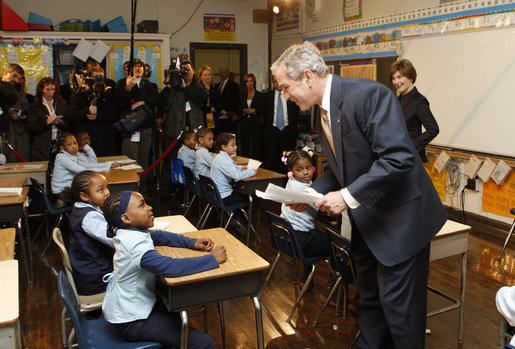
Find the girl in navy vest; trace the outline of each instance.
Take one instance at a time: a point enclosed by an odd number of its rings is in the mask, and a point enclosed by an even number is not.
[[[108,197],[102,208],[109,225],[116,228],[114,239],[115,253],[113,258],[114,270],[113,275],[107,278],[108,284],[102,308],[106,320],[113,325],[124,339],[131,341],[157,341],[168,347],[180,348],[181,338],[181,320],[178,313],[168,312],[165,306],[156,296],[156,276],[169,277],[180,277],[216,268],[227,259],[224,246],[214,246],[213,240],[206,238],[195,239],[161,230],[149,230],[154,224],[154,217],[152,207],[147,205],[142,195],[138,192],[124,191]],[[199,257],[181,258],[172,258],[162,255],[154,249],[155,245],[180,247],[212,252]],[[210,336],[190,327],[188,333],[188,348],[201,349],[214,349],[214,343]]]
[[[79,295],[91,295],[105,292],[106,284],[102,281],[102,277],[113,270],[112,260],[113,254],[113,239],[107,237],[107,223],[100,209],[106,198],[110,195],[106,179],[102,174],[89,170],[77,173],[73,178],[71,188],[67,187],[63,193],[68,201],[75,202],[70,218],[73,235],[70,244],[69,257],[73,270],[73,278]]]

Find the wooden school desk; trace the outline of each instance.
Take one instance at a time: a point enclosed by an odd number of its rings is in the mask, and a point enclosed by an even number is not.
[[[243,180],[237,183],[236,190],[246,195],[248,195],[249,199],[248,219],[247,236],[247,245],[249,245],[250,241],[251,224],[252,218],[253,203],[253,199],[252,195],[256,192],[254,191],[257,190],[265,191],[269,183],[272,183],[280,186],[284,186],[285,182],[286,175],[268,170],[260,167],[257,171],[256,175],[252,177]]]
[[[182,334],[181,349],[187,349],[188,321],[187,308],[194,306],[203,305],[246,296],[251,297],[255,311],[257,342],[257,348],[264,349],[264,344],[261,305],[257,295],[260,289],[261,277],[262,272],[269,268],[269,263],[251,250],[223,228],[210,229],[186,233],[184,235],[195,238],[210,237],[216,244],[225,246],[227,253],[227,260],[218,268],[195,274],[176,278],[164,278],[167,294],[161,294],[169,311],[180,312],[182,323]],[[163,255],[178,258],[200,256],[207,253],[188,249],[163,246],[156,246],[156,250]]]
[[[116,156],[112,156],[98,157],[97,159],[98,163],[103,163],[108,161],[121,162],[120,164],[121,166],[132,165],[136,165],[140,167],[134,169],[139,173],[143,172],[144,170],[137,162],[136,160],[132,159],[125,155],[114,155]]]
[[[136,170],[128,170],[112,169],[108,172],[101,172],[106,177],[110,191],[113,192],[118,192],[127,190],[136,191],[138,190],[139,182],[139,176]]]
[[[9,260],[15,259],[14,258],[15,235],[15,229],[13,228],[0,229],[0,261]]]
[[[9,188],[23,188],[21,195],[7,196],[0,197],[0,222],[16,222],[17,235],[19,236],[19,241],[21,250],[22,258],[24,262],[28,283],[30,284],[31,282],[29,271],[28,261],[25,246],[25,241],[21,222],[25,215],[24,205],[27,200],[27,196],[29,188],[25,186],[26,178],[23,176],[19,177],[0,178],[0,188],[4,187]]]
[[[26,177],[26,183],[23,184],[30,185],[30,177],[35,178],[39,182],[46,188],[47,183],[46,182],[47,177],[46,174],[48,167],[48,161],[39,161],[35,162],[13,163],[8,163],[3,166],[0,166],[0,178],[18,177],[22,176]]]
[[[466,261],[468,242],[468,234],[472,227],[454,221],[448,220],[431,242],[430,261],[457,255],[461,255],[461,272],[460,295],[458,300],[440,291],[428,286],[429,290],[441,296],[454,303],[447,307],[428,312],[427,317],[431,317],[454,309],[459,308],[458,342],[463,344],[463,324],[465,296],[466,266]]]
[[[21,333],[21,327],[19,317],[19,300],[18,277],[18,260],[8,260],[6,261],[0,261],[0,278],[2,285],[0,289],[0,348],[6,349],[23,348]]]
[[[190,232],[197,231],[197,228],[182,215],[174,215],[170,216],[155,217],[154,222],[166,222],[170,224],[165,228],[163,230],[179,234]]]
[[[247,165],[250,159],[242,156],[236,156],[234,160],[234,163],[237,165]]]

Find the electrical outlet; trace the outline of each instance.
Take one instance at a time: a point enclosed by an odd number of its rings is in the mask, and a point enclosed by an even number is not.
[[[465,189],[467,189],[471,190],[476,191],[476,181],[477,180],[468,178],[467,180],[467,184],[465,185]]]

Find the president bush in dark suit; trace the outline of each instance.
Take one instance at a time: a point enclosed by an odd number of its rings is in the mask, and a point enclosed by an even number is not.
[[[316,203],[317,207],[332,214],[348,213],[352,226],[352,252],[357,274],[357,285],[359,294],[358,319],[362,333],[359,348],[423,348],[425,340],[428,266],[431,240],[448,218],[433,185],[408,135],[402,110],[397,99],[385,86],[367,79],[347,79],[331,75],[318,49],[310,42],[289,47],[272,66],[272,70],[286,98],[297,103],[302,111],[316,104],[320,106],[321,114],[319,133],[329,165],[329,169],[317,179],[311,188],[326,195]],[[293,208],[299,210],[307,208],[305,204],[294,204]]]

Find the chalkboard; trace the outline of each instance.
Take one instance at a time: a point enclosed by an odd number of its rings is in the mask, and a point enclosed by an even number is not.
[[[515,156],[515,34],[514,28],[504,28],[500,29],[477,30],[403,40],[405,51],[403,57],[412,61],[418,73],[416,84],[419,91],[429,99],[431,109],[440,127],[440,134],[433,140],[432,144],[479,152],[510,156]]]

